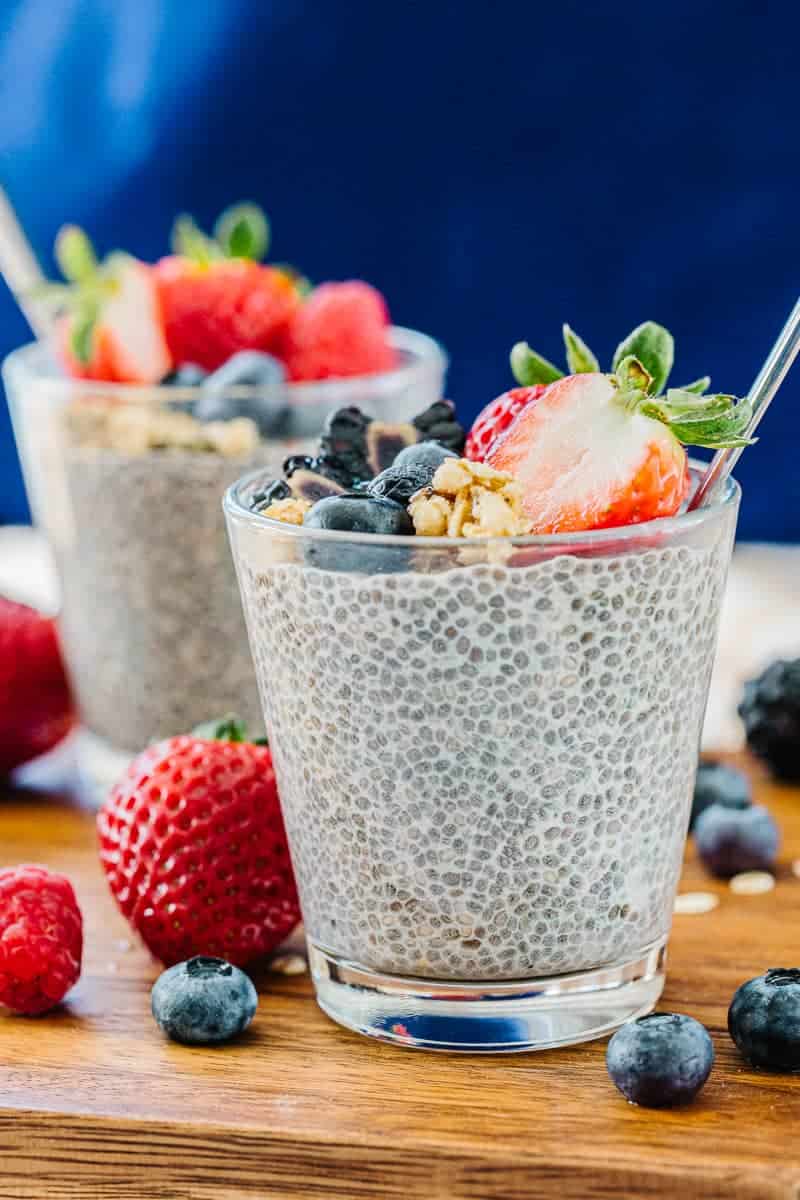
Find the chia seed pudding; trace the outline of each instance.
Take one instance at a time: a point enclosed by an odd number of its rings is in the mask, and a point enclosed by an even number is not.
[[[410,571],[376,575],[317,569],[302,559],[301,539],[278,541],[267,530],[230,526],[250,635],[308,935],[322,950],[380,972],[443,979],[486,981],[561,974],[624,961],[667,936],[682,858],[698,747],[735,517],[732,505],[701,537],[663,537],[652,549],[549,556],[522,550],[504,564],[457,565],[456,550],[415,550]]]

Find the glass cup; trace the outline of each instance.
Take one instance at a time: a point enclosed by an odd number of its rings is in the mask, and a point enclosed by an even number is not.
[[[682,861],[702,725],[740,494],[732,481],[719,503],[699,511],[636,526],[587,533],[508,539],[391,538],[289,527],[251,512],[248,505],[262,478],[258,471],[227,491],[225,509],[301,900],[318,1003],[341,1025],[381,1039],[435,1049],[502,1052],[559,1046],[598,1037],[653,1008],[663,988],[666,946]]]
[[[259,443],[240,452],[229,445],[224,453],[191,449],[146,449],[135,441],[136,431],[153,411],[191,415],[199,390],[173,386],[144,387],[75,380],[62,375],[45,346],[31,345],[8,356],[3,372],[32,511],[54,551],[62,587],[61,635],[84,727],[78,739],[79,759],[99,788],[108,784],[132,755],[154,738],[184,732],[211,716],[236,710],[257,730],[262,719],[220,503],[222,493],[243,471],[258,465],[277,476],[287,455],[312,450],[328,413],[353,403],[384,421],[405,421],[441,397],[446,360],[438,344],[421,333],[394,327],[390,335],[399,355],[398,368],[380,375],[317,382],[229,388],[226,397],[245,415],[256,401],[268,418]],[[133,438],[131,443],[102,445],[110,411]]]

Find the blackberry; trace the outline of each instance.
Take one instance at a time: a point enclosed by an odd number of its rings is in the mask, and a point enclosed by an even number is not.
[[[743,720],[748,744],[752,752],[766,763],[777,778],[790,782],[800,782],[800,658],[793,661],[779,660],[773,663],[757,678],[745,684],[744,695],[738,710]]]
[[[744,1057],[754,1066],[778,1071],[791,1072],[800,1070],[800,968],[774,968],[740,986],[733,997],[728,1016],[728,1029],[733,1040]]]
[[[421,441],[433,440],[460,454],[463,450],[466,439],[466,432],[455,417],[454,405],[449,401],[444,400],[436,402],[423,412],[414,418],[412,423],[417,430]]]

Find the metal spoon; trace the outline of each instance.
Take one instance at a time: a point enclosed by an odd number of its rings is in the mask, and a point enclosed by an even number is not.
[[[798,298],[779,336],[752,385],[749,394],[749,399],[752,405],[752,416],[744,436],[751,437],[783,381],[800,349],[800,300]],[[690,511],[707,505],[715,499],[722,484],[732,471],[745,447],[736,447],[717,451],[702,479],[688,507]]]

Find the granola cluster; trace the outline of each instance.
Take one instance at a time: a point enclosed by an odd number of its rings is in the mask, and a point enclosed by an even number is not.
[[[306,499],[294,496],[290,496],[285,498],[276,500],[260,511],[261,515],[286,523],[302,526],[305,513],[312,507],[312,503]]]
[[[434,475],[431,486],[423,489],[413,496],[408,507],[417,535],[471,538],[489,536],[518,536],[529,532],[530,526],[522,507],[522,488],[509,474],[495,470],[484,463],[452,458],[443,462]]]
[[[67,414],[67,424],[70,435],[76,444],[87,447],[110,450],[130,455],[142,455],[154,450],[179,450],[219,454],[229,458],[247,457],[257,449],[260,439],[258,428],[252,420],[244,418],[204,423],[197,420],[188,413],[143,405],[82,402],[71,406]]]

